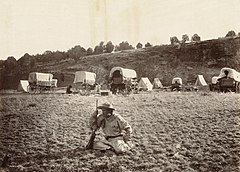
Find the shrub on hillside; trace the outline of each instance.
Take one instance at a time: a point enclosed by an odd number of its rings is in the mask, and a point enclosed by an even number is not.
[[[148,41],[145,45],[146,49],[148,47],[152,47],[152,43],[151,45]]]
[[[115,51],[119,51],[126,50],[134,49],[135,48],[126,41],[124,41],[122,42],[118,45],[115,46]]]
[[[93,53],[93,49],[89,47],[87,50],[87,55],[92,55]]]
[[[80,57],[86,56],[87,53],[85,49],[79,45],[76,46],[67,51],[69,57],[74,59],[78,59]]]
[[[104,52],[109,53],[110,53],[114,50],[114,46],[110,40],[108,43],[107,41],[107,43],[104,47]]]
[[[189,36],[187,34],[183,34],[185,35],[182,35],[182,43],[184,43],[188,41],[189,41]]]
[[[94,50],[94,54],[102,54],[104,51],[104,42],[103,41],[98,44],[100,45],[95,46]]]
[[[192,37],[191,40],[192,42],[196,42],[201,41],[201,39],[199,35],[195,33]]]
[[[136,46],[137,49],[142,48],[143,45],[139,42]]]
[[[23,56],[17,61],[19,65],[23,68],[23,67],[26,68],[30,67],[31,60],[32,56],[31,56],[27,53],[25,53],[24,56]]]
[[[232,30],[228,32],[225,37],[232,37],[236,36],[236,33]]]
[[[7,70],[11,70],[17,67],[18,65],[17,61],[13,56],[9,56],[11,57],[8,57],[4,64],[4,66],[5,66]]]
[[[171,37],[170,38],[171,45],[178,44],[180,43],[179,39],[175,36]]]
[[[0,69],[4,64],[4,60],[0,60]]]

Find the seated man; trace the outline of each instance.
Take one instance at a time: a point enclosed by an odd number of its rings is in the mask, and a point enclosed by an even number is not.
[[[90,125],[91,129],[97,129],[101,128],[103,132],[105,135],[105,139],[101,141],[95,141],[93,145],[93,149],[103,150],[112,149],[117,153],[121,153],[129,151],[133,146],[133,145],[130,140],[131,138],[132,129],[130,125],[124,119],[124,118],[117,114],[113,113],[114,109],[112,105],[107,103],[103,104],[97,108],[102,110],[102,114],[98,115],[96,111],[94,112],[90,118]]]

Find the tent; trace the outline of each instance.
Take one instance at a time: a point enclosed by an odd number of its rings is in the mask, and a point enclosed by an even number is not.
[[[153,84],[153,88],[163,88],[163,86],[160,80],[158,79],[160,78],[154,78]]]
[[[224,72],[227,71],[228,71],[228,77],[234,79],[236,81],[240,82],[240,73],[235,70],[230,68],[225,67],[221,69],[219,77],[222,78],[226,76]]]
[[[75,74],[74,82],[75,84],[78,83],[86,83],[90,85],[94,85],[96,80],[96,74],[91,72],[81,71],[77,71]]]
[[[174,79],[173,77],[172,84],[176,84],[174,83],[176,82],[181,85],[182,85],[182,79],[179,77],[175,77]]]
[[[20,80],[17,90],[17,91],[22,92],[28,92],[28,88],[29,84],[28,80]]]
[[[142,77],[139,82],[138,85],[138,86],[141,90],[142,87],[143,90],[147,90],[148,91],[152,90],[153,86],[147,77]]]
[[[204,75],[198,75],[197,79],[195,83],[195,86],[207,86],[207,84],[203,76]]]

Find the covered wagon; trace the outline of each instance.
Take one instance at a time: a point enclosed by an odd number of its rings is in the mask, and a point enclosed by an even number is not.
[[[111,69],[109,78],[110,80],[110,89],[114,95],[115,94],[118,92],[126,91],[130,92],[131,90],[136,89],[137,85],[137,75],[136,71],[132,69],[128,69],[120,67],[115,67]]]
[[[180,77],[176,77],[172,79],[171,90],[172,91],[178,91],[182,90],[182,79]]]
[[[225,67],[220,70],[220,72],[218,81],[219,85],[219,88],[221,92],[229,92],[227,91],[235,92],[239,92],[240,90],[240,73],[235,70],[231,68],[229,68]]]
[[[218,76],[213,76],[211,79],[211,84],[210,82],[209,87],[210,91],[219,91],[219,81],[220,77]]]
[[[96,84],[96,74],[92,72],[82,71],[78,71],[76,72],[75,73],[74,84],[76,89],[80,89],[91,90],[95,88]]]
[[[56,86],[57,82],[57,80],[55,79],[53,79],[53,74],[49,73],[43,73],[35,72],[31,72],[30,74],[29,72],[28,83],[29,81],[28,92],[31,93],[40,93],[48,91],[53,91]]]

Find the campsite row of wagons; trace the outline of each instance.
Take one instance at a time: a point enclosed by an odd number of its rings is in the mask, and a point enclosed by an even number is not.
[[[158,78],[154,78],[153,85],[151,83],[148,78],[141,78],[139,82],[137,80],[137,75],[135,71],[131,69],[126,69],[119,67],[114,67],[110,72],[110,79],[111,85],[110,89],[114,94],[118,92],[126,91],[129,92],[137,90],[137,91],[146,90],[152,90],[153,87],[157,88],[161,88],[163,87],[159,79]],[[235,70],[230,68],[225,67],[220,70],[220,72],[219,76],[215,76],[212,78],[212,82],[209,86],[209,87],[211,91],[226,92],[240,92],[240,73]],[[206,82],[203,76],[204,75],[198,75],[196,81],[194,85],[194,87],[189,88],[185,85],[185,89],[189,89],[190,91],[197,90],[197,86],[202,86],[206,88],[208,85]],[[181,78],[180,77],[176,77],[172,79],[171,90],[172,91],[181,91],[183,88],[183,83]]]
[[[137,74],[135,70],[119,67],[115,67],[111,69],[109,77],[110,90],[113,94],[126,92],[128,93],[133,92],[137,92],[143,90],[152,90],[153,87],[158,88],[162,88],[163,86],[158,78],[154,78],[153,85],[148,78],[141,78],[139,82],[137,79]],[[53,92],[57,85],[57,79],[54,79],[52,74],[48,73],[43,73],[33,72],[29,74],[28,81],[20,80],[21,88],[27,92],[32,93],[36,93]],[[233,69],[225,67],[221,69],[219,76],[212,77],[212,83],[208,85],[211,91],[215,91],[228,92],[228,91],[235,92],[240,92],[240,73]],[[96,89],[97,86],[99,86],[96,82],[96,74],[91,72],[81,71],[76,71],[74,80],[73,84],[76,90],[81,90],[90,91]],[[172,79],[171,90],[174,91],[179,91],[183,89],[183,83],[181,77],[177,77]],[[204,75],[198,75],[195,85],[198,85],[198,83],[203,86],[207,86],[207,84],[203,76]]]
[[[123,68],[121,67],[115,67],[111,69],[109,77],[110,88],[109,88],[112,93],[114,94],[119,93],[128,92],[128,93],[134,90],[136,90],[140,83],[137,82],[137,75],[135,70]],[[96,82],[96,74],[91,72],[82,71],[78,71],[75,73],[74,84],[74,89],[77,90],[83,90],[90,91],[94,89],[99,86]],[[148,89],[152,89],[152,86],[151,88]],[[150,81],[149,82],[151,85]]]
[[[209,86],[210,91],[225,92],[234,92],[239,93],[240,91],[240,73],[235,70],[231,68],[230,68],[225,67],[221,69],[220,72],[219,76],[213,76],[211,81],[211,85],[210,83]],[[174,91],[174,90],[179,91],[183,89],[182,84],[182,79],[178,77],[177,77],[172,80],[171,90]],[[198,75],[195,85],[207,86],[207,84],[203,76],[204,75]],[[198,84],[199,83],[201,84]]]

